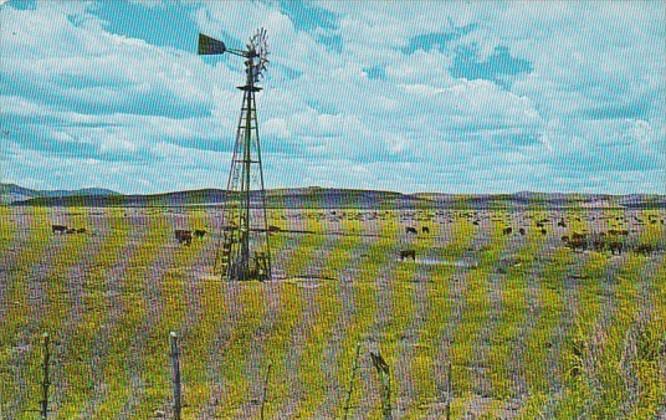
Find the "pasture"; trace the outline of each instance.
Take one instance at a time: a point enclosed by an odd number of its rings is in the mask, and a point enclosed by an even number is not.
[[[666,214],[665,210],[569,209],[490,210],[421,208],[405,209],[270,209],[269,224],[278,227],[271,234],[275,280],[271,282],[222,283],[212,272],[219,230],[219,209],[174,207],[116,208],[62,207],[0,207],[0,418],[36,418],[40,399],[41,333],[49,332],[52,340],[50,409],[52,418],[170,418],[171,378],[168,335],[173,330],[180,336],[184,418],[258,418],[269,364],[265,418],[342,418],[358,344],[361,349],[349,412],[350,418],[382,418],[380,382],[368,353],[379,350],[390,367],[393,418],[443,418],[451,380],[451,416],[498,418],[650,418],[666,415]],[[182,244],[173,237],[176,229],[206,229],[210,234]],[[71,233],[51,231],[54,224],[86,230]],[[570,244],[574,234],[584,236],[585,247]],[[415,257],[399,258],[404,250],[414,250]],[[610,243],[622,244],[619,255]]]

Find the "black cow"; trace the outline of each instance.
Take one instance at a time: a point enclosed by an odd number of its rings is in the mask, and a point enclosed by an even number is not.
[[[613,241],[608,244],[608,247],[611,252],[612,256],[613,255],[617,252],[618,255],[621,255],[623,249],[623,245],[622,242],[617,241]]]
[[[566,228],[567,226],[564,220],[565,219],[561,219],[558,223],[559,228],[560,227],[564,227]]]
[[[520,235],[523,236],[527,233],[526,232],[525,229],[521,227],[519,230]]]
[[[56,232],[62,234],[66,232],[68,228],[67,226],[61,225],[52,225],[52,233],[54,233],[55,235]]]
[[[72,228],[68,228],[65,233],[68,234],[73,234],[77,233],[76,229]]]
[[[184,242],[187,246],[191,245],[192,239],[192,232],[188,230],[175,230],[175,236],[176,240],[178,240],[179,244],[183,244]]]
[[[194,231],[194,236],[202,240],[207,233],[207,231],[202,229],[198,229]]]
[[[429,235],[430,231],[429,227],[425,226],[422,227],[422,232],[424,233],[428,233]]]
[[[503,229],[503,234],[505,235],[509,235],[511,234],[513,230],[512,227],[508,227]]]
[[[416,251],[412,249],[408,250],[401,250],[400,253],[400,257],[401,261],[404,261],[404,259],[409,258],[411,257],[413,261],[415,261]]]
[[[418,234],[418,232],[416,228],[412,227],[406,227],[405,229],[406,233]]]
[[[87,232],[86,228],[79,228],[75,231],[78,233],[85,233]]]

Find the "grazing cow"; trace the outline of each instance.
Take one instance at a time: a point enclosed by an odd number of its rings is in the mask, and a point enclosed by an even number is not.
[[[652,245],[648,244],[639,244],[636,248],[636,252],[639,253],[641,253],[645,255],[649,254],[653,252],[653,248]]]
[[[188,230],[175,230],[175,236],[176,240],[178,240],[179,244],[183,244],[184,242],[187,246],[191,245],[192,237],[192,232]]]
[[[617,241],[613,241],[608,244],[608,247],[611,252],[612,255],[615,255],[616,251],[618,255],[621,255],[623,249],[623,245],[622,242]]]
[[[585,236],[587,235],[583,234],[577,232],[574,232],[572,235],[572,240],[579,240],[583,239],[583,240],[587,237]]]
[[[586,237],[573,237],[567,242],[567,246],[569,246],[574,252],[580,249],[581,251],[585,251],[587,248],[587,242],[585,238]]]
[[[566,228],[567,226],[564,220],[565,219],[560,219],[559,223],[558,221],[558,226],[560,227],[564,227]]]
[[[525,229],[521,227],[519,230],[520,235],[523,236],[526,234],[526,230]]]
[[[425,226],[423,226],[422,229],[422,233],[428,233],[429,235],[430,231],[429,227]]]
[[[416,229],[417,228],[411,227],[406,227],[405,229],[406,233],[416,234],[418,233]]]
[[[196,229],[194,232],[194,236],[202,240],[207,233],[207,231],[202,229]]]
[[[87,232],[86,228],[79,228],[75,231],[78,233],[85,233]]]
[[[512,231],[512,227],[508,227],[503,229],[503,234],[505,235],[509,235],[511,234],[513,230]]]
[[[56,232],[62,234],[66,232],[68,228],[66,227],[68,226],[60,225],[52,225],[52,233],[54,233],[55,235]]]
[[[68,228],[65,233],[68,234],[73,234],[77,233],[76,229],[72,228]]]
[[[279,232],[281,230],[280,227],[272,225],[269,225],[268,227],[268,231],[271,232]]]
[[[561,237],[561,241],[566,243],[567,242],[569,241],[569,237],[565,235]]]
[[[413,261],[415,261],[416,251],[412,249],[408,250],[401,250],[400,253],[400,260],[403,261],[405,260],[403,259],[409,258],[411,257]]]
[[[479,221],[478,220],[474,220],[472,223],[472,224],[477,226],[479,225]]]
[[[547,233],[546,229],[544,228],[543,228],[540,230],[541,234],[545,236]]]

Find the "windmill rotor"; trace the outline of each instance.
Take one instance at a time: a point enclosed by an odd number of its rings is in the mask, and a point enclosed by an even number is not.
[[[253,57],[257,58],[257,62],[252,62],[252,73],[256,81],[264,77],[263,74],[267,69],[267,65],[269,62],[268,57],[269,53],[267,41],[267,31],[264,27],[257,29],[254,35],[250,36],[250,40],[247,46],[248,50]]]

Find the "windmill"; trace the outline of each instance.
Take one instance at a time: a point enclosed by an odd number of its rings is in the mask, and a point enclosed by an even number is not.
[[[233,153],[226,189],[220,236],[215,261],[215,270],[220,266],[222,278],[233,281],[238,280],[270,280],[272,276],[270,241],[266,210],[266,201],[256,107],[255,93],[262,90],[257,85],[266,70],[268,53],[266,30],[260,27],[250,38],[245,50],[229,49],[223,42],[203,34],[199,34],[198,55],[218,55],[227,53],[245,58],[246,84],[237,87],[243,92],[243,97]]]

